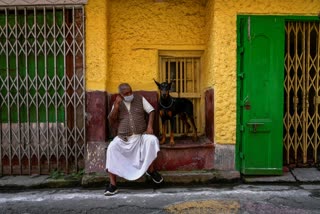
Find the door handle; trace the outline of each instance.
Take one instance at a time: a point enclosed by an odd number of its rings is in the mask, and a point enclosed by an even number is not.
[[[253,132],[255,133],[257,129],[258,126],[263,125],[265,124],[261,122],[250,122],[246,124],[249,126],[251,125],[253,128]]]

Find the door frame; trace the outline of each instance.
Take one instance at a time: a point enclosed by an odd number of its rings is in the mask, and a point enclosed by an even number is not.
[[[271,15],[247,14],[237,15],[236,27],[237,35],[237,48],[236,75],[236,80],[237,84],[236,91],[236,144],[235,165],[237,170],[241,172],[241,157],[243,154],[241,153],[243,144],[241,134],[242,127],[241,120],[241,111],[240,113],[241,108],[240,107],[242,103],[241,98],[241,87],[243,87],[241,84],[241,66],[242,68],[241,60],[241,56],[242,52],[241,47],[241,36],[242,31],[241,27],[242,21],[243,20],[251,16],[255,16],[272,17],[276,16],[284,19],[284,24],[283,28],[285,28],[285,23],[288,21],[319,21],[319,17],[317,16],[295,16]],[[279,111],[283,111],[283,109],[279,109]]]

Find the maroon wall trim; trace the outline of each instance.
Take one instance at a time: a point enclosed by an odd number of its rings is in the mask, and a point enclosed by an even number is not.
[[[106,99],[107,95],[106,92],[96,91],[92,91],[94,92],[86,92],[86,114],[87,120],[86,118],[87,132],[87,141],[105,141],[107,136],[106,129],[106,121],[107,103]]]
[[[205,133],[208,139],[210,139],[213,143],[214,137],[214,90],[212,89],[210,89],[205,92]]]

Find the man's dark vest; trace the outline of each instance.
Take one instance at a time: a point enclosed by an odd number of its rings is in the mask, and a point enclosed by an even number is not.
[[[133,134],[141,134],[145,132],[147,127],[145,116],[145,112],[143,108],[143,103],[142,96],[135,94],[133,99],[131,103],[130,111],[128,111],[128,110],[124,103],[122,101],[119,107],[119,121],[118,132],[118,136],[124,138],[122,137],[130,136]]]

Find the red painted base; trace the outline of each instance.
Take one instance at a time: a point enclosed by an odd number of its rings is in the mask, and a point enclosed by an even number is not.
[[[156,169],[160,171],[185,170],[187,171],[192,170],[208,170],[213,169],[214,157],[214,145],[209,139],[205,137],[201,137],[197,142],[192,142],[191,137],[183,139],[184,138],[175,139],[175,145],[171,146],[170,144],[164,144],[160,146],[160,151],[156,160],[155,165]]]

